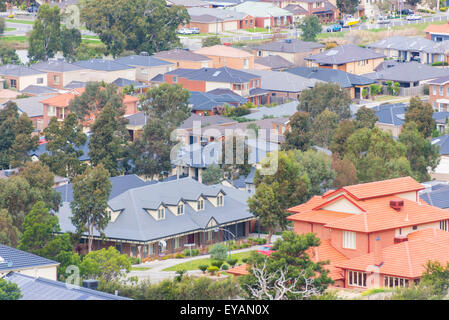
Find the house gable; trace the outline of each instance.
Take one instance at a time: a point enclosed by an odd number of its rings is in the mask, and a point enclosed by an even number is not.
[[[321,209],[330,211],[348,213],[355,214],[359,214],[366,211],[363,208],[356,204],[356,202],[352,200],[347,196],[343,193],[338,196],[333,198],[329,201],[313,209],[314,210],[316,210]]]

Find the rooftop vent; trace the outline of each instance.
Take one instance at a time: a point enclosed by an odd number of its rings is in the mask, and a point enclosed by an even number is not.
[[[402,200],[390,200],[390,207],[394,209],[399,212],[400,211],[403,209],[404,205],[404,201]]]
[[[141,54],[139,55],[144,56],[149,56],[149,53],[144,51],[143,51],[139,53]]]
[[[97,290],[98,286],[98,280],[90,279],[88,280],[83,280],[82,284],[83,286],[83,287],[94,290]]]

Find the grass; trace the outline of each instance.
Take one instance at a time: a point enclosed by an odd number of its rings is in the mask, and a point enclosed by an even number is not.
[[[403,100],[408,101],[408,98],[400,99],[402,98],[398,96],[384,95],[380,95],[375,97],[375,101],[380,102],[382,102],[392,100],[397,101],[401,101]]]
[[[4,22],[19,23],[24,24],[28,24],[33,25],[34,23],[34,21],[27,20],[13,19],[9,18],[4,20],[6,21]]]
[[[373,288],[362,292],[361,295],[362,296],[368,296],[373,294],[386,292],[390,291],[390,290],[382,288]]]
[[[134,271],[146,271],[152,269],[149,267],[132,267],[131,270]]]
[[[177,271],[182,269],[187,270],[199,270],[199,266],[202,265],[206,265],[210,266],[212,261],[213,260],[209,258],[205,258],[203,259],[198,259],[181,263],[171,267],[165,269],[162,271]],[[232,254],[231,253],[231,258],[235,258],[239,259],[237,263],[243,263],[241,259],[248,258],[250,255],[251,251],[246,251],[248,252],[243,252]],[[191,265],[191,261],[192,263],[192,268]]]
[[[4,31],[12,31],[16,30],[16,28],[5,28]]]
[[[320,39],[325,39],[330,38],[337,37],[341,38],[344,37],[345,33],[341,31],[337,32],[333,32],[321,33],[317,35],[317,38]]]
[[[245,31],[250,32],[254,32],[269,33],[269,30],[265,28],[257,27],[256,28],[252,28],[244,29]]]

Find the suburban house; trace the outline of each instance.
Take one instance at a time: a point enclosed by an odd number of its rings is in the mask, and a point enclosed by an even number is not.
[[[57,279],[57,267],[60,263],[20,250],[1,244],[0,245],[0,278],[11,272],[25,275],[33,277],[41,277],[46,279],[55,280]]]
[[[336,20],[338,14],[338,10],[336,6],[329,1],[325,0],[298,0],[294,2],[296,3],[283,8],[293,13],[295,12],[300,13],[302,12],[301,8],[306,12],[306,16],[315,15],[319,19],[321,23],[327,23],[332,22]]]
[[[138,55],[133,55],[122,57],[117,58],[113,61],[126,65],[131,66],[135,68],[135,80],[141,82],[148,84],[152,78],[159,74],[163,74],[172,70],[177,66],[174,63],[165,61],[154,57],[149,55],[145,52],[142,52]]]
[[[204,47],[194,51],[195,53],[206,56],[213,60],[213,64],[214,68],[228,67],[229,68],[241,70],[244,69],[254,69],[254,55],[243,50],[224,45],[217,45],[209,47]]]
[[[293,16],[293,22],[296,23],[300,23],[300,21],[309,15],[309,11],[302,7],[301,5],[297,4],[290,4],[282,8],[290,12]]]
[[[3,279],[16,284],[19,288],[22,296],[19,300],[97,300],[132,300],[127,298],[107,293],[101,291],[78,286],[79,285],[68,285],[67,283],[30,275],[22,274],[14,272],[10,272],[3,277]]]
[[[430,187],[426,188],[420,195],[420,199],[426,202],[430,205],[449,211],[449,185],[448,181],[437,180],[433,180],[429,182]],[[446,170],[449,169],[447,166],[449,162],[445,161]],[[449,155],[448,150],[444,151]],[[425,185],[428,183],[423,183],[421,184]],[[445,147],[446,149],[449,147]]]
[[[47,86],[47,76],[46,72],[40,71],[36,69],[29,67],[19,65],[7,64],[0,67],[0,76],[7,84],[9,88],[18,90],[19,91],[31,85],[38,85]]]
[[[433,41],[438,42],[449,40],[449,23],[445,23],[445,24],[430,25],[424,30],[426,38]]]
[[[131,91],[127,91],[127,93],[142,93],[148,90],[150,86],[148,84],[141,82],[127,79],[123,78],[117,78],[116,80],[111,83],[115,85],[116,85],[119,90],[119,92],[123,93],[125,89]]]
[[[289,102],[272,107],[258,107],[255,111],[243,116],[243,118],[254,120],[261,120],[265,118],[275,118],[290,117],[297,112],[298,103],[297,99]]]
[[[247,99],[243,98],[232,91],[228,89],[217,89],[209,92],[191,91],[190,96],[188,102],[191,108],[193,113],[203,116],[218,114],[220,113],[219,111],[224,108],[225,105],[231,106],[239,106],[247,102]]]
[[[336,69],[318,68],[314,67],[310,68],[306,67],[296,67],[285,71],[306,78],[319,80],[324,82],[340,84],[338,85],[348,91],[352,99],[360,99],[361,97],[362,90],[365,89],[369,92],[370,85],[375,83],[375,81],[371,79],[364,76],[357,75]]]
[[[443,135],[432,139],[431,142],[434,145],[439,145],[440,160],[437,166],[431,173],[431,177],[434,179],[441,179],[448,180],[449,178],[449,137],[448,133]]]
[[[359,75],[371,72],[384,60],[385,54],[380,54],[368,49],[362,48],[358,46],[349,44],[336,47],[324,52],[318,53],[305,58],[308,67],[314,67],[336,69]]]
[[[193,52],[188,50],[180,49],[173,49],[173,50],[157,52],[153,56],[157,58],[174,64],[176,68],[180,68],[199,69],[204,68],[213,67],[213,63],[212,59],[202,55]]]
[[[131,80],[136,80],[136,71],[134,67],[117,62],[113,60],[110,60],[94,58],[94,59],[78,61],[73,64],[84,69],[79,72],[81,77],[78,81],[103,81],[107,83],[111,83],[118,78],[123,78]]]
[[[52,87],[46,86],[34,85],[30,85],[25,88],[21,90],[20,91],[21,94],[25,94],[29,96],[49,95],[56,94],[60,91],[59,90]]]
[[[264,57],[277,55],[285,59],[296,66],[306,66],[308,62],[304,59],[311,55],[317,54],[324,51],[325,46],[322,44],[314,42],[306,42],[301,40],[293,39],[283,39],[256,46],[253,49],[253,54],[259,57]]]
[[[246,72],[225,67],[220,68],[204,68],[196,70],[194,69],[179,69],[169,72],[164,75],[164,82],[171,84],[179,84],[190,91],[208,92],[215,89],[229,89],[256,105],[265,104],[269,104],[269,96],[266,90],[261,89],[261,80],[260,76]]]
[[[223,32],[231,31],[236,31],[240,29],[255,28],[255,20],[252,15],[242,12],[236,12],[213,8],[208,8],[196,7],[188,9],[188,12],[190,16],[190,22],[183,27],[192,28],[198,28],[201,33],[213,33],[217,34]]]
[[[284,72],[264,70],[252,70],[251,73],[261,76],[261,88],[269,92],[271,102],[283,103],[289,100],[298,100],[302,91],[313,88],[317,82],[322,82],[319,80],[303,77],[289,72]]]
[[[376,52],[383,54],[388,58],[392,58],[398,61],[416,61],[425,64],[430,64],[441,61],[448,61],[449,47],[449,41],[435,42],[425,38],[419,37],[407,37],[399,35],[381,40],[366,46],[368,48]]]
[[[105,238],[101,238],[100,234],[94,231],[93,250],[113,246],[123,253],[143,259],[176,252],[184,251],[186,244],[195,244],[195,247],[203,248],[213,243],[226,240],[231,236],[222,229],[229,230],[238,238],[246,237],[249,233],[250,221],[254,219],[245,201],[237,200],[217,186],[207,186],[189,178],[178,179],[166,182],[144,181],[134,175],[125,175],[111,178],[112,189],[108,202],[108,209],[111,219],[104,231]],[[55,189],[62,195],[62,205],[57,213],[61,227],[61,232],[74,232],[75,228],[70,220],[71,214],[70,203],[73,199],[73,191],[71,183]],[[83,253],[86,249],[86,235],[84,234],[78,250]]]
[[[86,75],[87,69],[84,68],[75,64],[68,63],[62,60],[50,60],[46,61],[39,62],[33,65],[33,69],[34,69],[47,73],[47,85],[54,88],[62,89],[68,84],[72,81],[80,81],[86,79]]]
[[[280,27],[290,25],[293,21],[293,17],[292,13],[286,10],[272,4],[264,2],[246,1],[230,8],[225,9],[231,11],[242,12],[255,18],[255,27],[265,28]]]
[[[425,263],[429,260],[436,260],[444,264],[449,263],[449,235],[448,230],[449,212],[430,205],[420,200],[418,192],[425,188],[410,177],[406,177],[348,186],[326,192],[321,196],[314,196],[307,202],[286,210],[292,214],[287,219],[293,221],[295,232],[299,234],[314,232],[321,240],[321,245],[317,248],[311,248],[311,258],[316,261],[331,261],[326,267],[338,287],[367,289],[374,287],[384,287],[391,288],[408,286],[419,280],[425,268]]]
[[[447,75],[432,80],[428,82],[429,86],[429,102],[433,107],[435,111],[449,111],[449,69],[446,73]]]
[[[374,80],[383,85],[387,85],[387,81],[390,81],[394,83],[398,82],[400,86],[399,95],[404,96],[411,96],[422,95],[424,91],[424,84],[428,83],[432,80],[449,74],[449,69],[443,68],[438,68],[416,62],[405,62],[396,64],[383,70],[370,73],[363,74],[363,76]]]
[[[139,137],[140,137],[149,118],[149,115],[145,114],[145,112],[143,111],[136,112],[138,113],[123,116],[129,121],[126,125],[126,127],[130,136],[130,141],[133,141]]]
[[[200,129],[204,127],[214,125],[220,126],[225,126],[237,123],[237,121],[220,115],[201,116],[194,113],[188,118],[184,121],[178,129],[178,138],[185,144],[192,144],[198,141],[198,139],[193,137],[193,132],[194,128]]]
[[[179,6],[183,6],[187,8],[198,7],[202,7],[207,8],[211,6],[209,3],[201,0],[166,0],[167,6],[177,5]]]
[[[254,62],[254,69],[259,70],[283,71],[294,66],[291,62],[282,57],[278,55],[268,55],[270,56],[260,57],[255,59]]]

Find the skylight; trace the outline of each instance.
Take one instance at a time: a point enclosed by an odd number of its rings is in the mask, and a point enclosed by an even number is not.
[[[222,71],[217,71],[213,74],[213,78],[214,77],[218,76],[221,72]]]
[[[331,50],[327,52],[326,55],[328,56],[332,56],[338,54],[338,51],[336,50]]]

